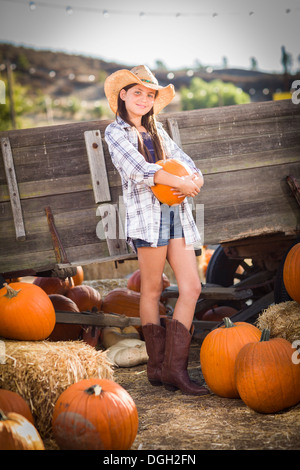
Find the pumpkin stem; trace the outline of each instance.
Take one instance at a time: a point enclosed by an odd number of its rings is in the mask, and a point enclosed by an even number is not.
[[[260,342],[269,341],[270,337],[270,330],[268,329],[263,329],[262,332],[260,340]]]
[[[4,296],[10,299],[16,297],[17,295],[21,290],[22,289],[16,290],[11,287],[11,286],[6,283],[4,283],[5,288],[6,286],[7,292]]]
[[[100,385],[96,384],[94,385],[93,385],[87,389],[86,388],[86,393],[90,394],[88,395],[92,395],[94,394],[95,396],[99,396],[102,391],[102,389]]]
[[[223,320],[224,324],[225,324],[225,328],[227,328],[234,327],[235,325],[230,319],[229,317],[225,317]]]
[[[0,409],[0,421],[4,421],[8,420],[8,419],[4,412]]]

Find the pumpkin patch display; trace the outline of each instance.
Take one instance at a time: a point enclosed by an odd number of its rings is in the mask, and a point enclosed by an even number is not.
[[[4,389],[0,389],[0,409],[5,413],[10,412],[14,412],[19,414],[23,416],[30,422],[34,425],[34,419],[30,409],[27,403],[18,393],[8,390]]]
[[[126,390],[114,381],[105,379],[92,378],[82,380],[69,386],[59,397],[55,405],[52,422],[53,434],[57,443],[62,450],[128,450],[134,441],[138,428],[138,415],[136,406],[132,398]]]
[[[235,378],[236,384],[240,397],[248,407],[260,413],[275,413],[282,410],[297,404],[300,400],[300,364],[293,360],[293,354],[295,350],[289,342],[282,338],[278,338],[270,339],[270,331],[264,328],[259,342],[251,342],[244,346],[237,355],[235,366]]]
[[[36,428],[23,416],[17,413],[11,412],[5,413],[0,410],[0,450],[45,450],[43,442]]]
[[[185,199],[185,196],[178,196],[174,194],[171,187],[167,185],[161,184],[156,184],[150,187],[153,193],[159,201],[170,206],[174,205],[179,204]],[[190,175],[194,172],[183,162],[179,160],[175,159],[158,160],[156,163],[162,167],[164,171],[180,177]]]
[[[283,279],[286,290],[292,299],[300,303],[300,243],[295,244],[288,253],[285,260],[283,270]]]
[[[211,331],[205,338],[201,346],[200,353],[200,360],[202,372],[206,383],[212,392],[220,396],[230,398],[238,398],[239,394],[236,385],[234,372],[235,362],[237,355],[243,346],[250,342],[258,342],[260,338],[260,330],[253,325],[245,322],[239,322],[233,323],[228,317],[224,317],[224,325]]]
[[[46,293],[39,287],[33,284],[22,282],[7,284],[0,290],[0,309],[1,313],[0,320],[0,336],[10,339],[32,341],[45,339],[50,335],[54,328],[56,320],[54,308],[51,301]]]

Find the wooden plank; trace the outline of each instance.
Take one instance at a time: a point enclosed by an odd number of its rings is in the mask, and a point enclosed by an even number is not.
[[[16,241],[21,241],[26,239],[26,235],[25,230],[21,205],[19,194],[18,186],[15,171],[14,164],[9,138],[5,137],[1,139],[1,146],[8,188],[11,205],[15,228]]]
[[[94,131],[85,131],[84,136],[90,169],[91,176],[95,200],[95,204],[103,202],[110,201],[111,199],[109,186],[107,178],[106,167],[102,145],[101,134],[99,130]]]
[[[90,325],[102,327],[111,326],[123,328],[127,326],[133,325],[137,326],[141,325],[141,321],[139,317],[128,317],[124,315],[112,313],[108,313],[98,312],[93,314],[89,312],[85,312],[77,313],[70,312],[56,311],[56,323]]]
[[[216,300],[244,300],[250,298],[253,294],[251,289],[246,289],[238,290],[233,287],[211,286],[207,285],[203,285],[199,299]],[[179,294],[178,287],[176,286],[170,286],[163,291],[161,296],[163,300],[170,298],[178,298]]]
[[[181,139],[178,124],[176,120],[171,118],[168,118],[167,121],[169,132],[169,133],[171,137],[180,148],[182,147]]]

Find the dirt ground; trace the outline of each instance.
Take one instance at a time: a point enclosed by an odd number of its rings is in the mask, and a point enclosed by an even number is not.
[[[300,450],[300,404],[292,408],[275,414],[263,415],[250,410],[240,399],[232,399],[222,398],[212,394],[200,397],[184,396],[180,391],[170,392],[161,387],[154,387],[149,384],[146,375],[146,364],[132,368],[120,368],[115,370],[115,380],[129,392],[136,404],[139,416],[139,428],[137,436],[132,448],[134,450],[268,450]],[[201,342],[193,340],[190,353],[189,364],[189,372],[192,379],[202,381],[199,359],[200,346]]]

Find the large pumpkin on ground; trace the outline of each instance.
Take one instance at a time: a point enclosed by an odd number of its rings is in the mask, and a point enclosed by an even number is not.
[[[61,450],[129,450],[136,436],[138,428],[138,415],[136,406],[133,400],[126,390],[118,384],[110,380],[94,378],[85,379],[70,386],[59,397],[54,408],[52,424],[54,437]]]
[[[167,185],[160,184],[156,184],[150,187],[153,193],[159,201],[170,206],[181,203],[185,198],[185,196],[180,197],[174,194],[171,187]],[[165,160],[160,160],[155,163],[162,167],[164,171],[180,177],[190,175],[194,173],[188,166],[188,165],[181,161],[176,159],[167,159]]]
[[[300,303],[300,243],[295,244],[287,254],[284,264],[283,273],[283,277],[284,283],[286,290],[292,299]]]
[[[114,313],[123,314],[130,317],[140,317],[140,293],[131,290],[126,288],[115,288],[107,294],[103,300],[102,308],[103,312],[110,313]],[[159,306],[159,315],[166,315],[166,308],[160,301]]]
[[[201,346],[200,353],[200,360],[202,372],[207,386],[216,394],[223,397],[232,398],[239,397],[238,391],[235,382],[234,368],[237,355],[241,348],[246,344],[250,342],[258,342],[260,338],[260,330],[253,325],[245,322],[238,322],[234,323],[227,317],[223,319],[225,325],[211,331],[205,338]]]
[[[292,358],[295,350],[287,340],[280,338],[269,339],[270,335],[270,330],[263,330],[260,341],[246,344],[240,351],[237,356],[235,366],[235,378],[238,391],[241,398],[247,406],[256,411],[262,413],[274,413],[297,404],[300,400],[300,364]]]
[[[43,340],[49,336],[54,328],[56,320],[54,308],[48,296],[41,288],[34,284],[22,282],[17,282],[3,287],[0,291],[0,336],[10,339],[31,341],[38,340]]]
[[[6,413],[0,410],[0,450],[45,450],[41,437],[35,427],[23,416],[17,413],[12,412]]]

